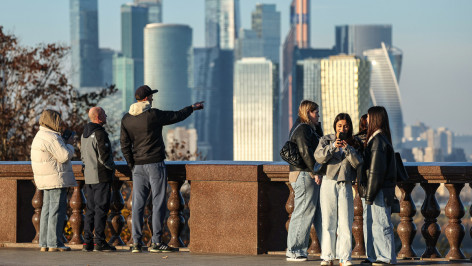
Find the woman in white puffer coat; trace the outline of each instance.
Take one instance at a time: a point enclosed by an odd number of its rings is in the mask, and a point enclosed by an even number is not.
[[[51,110],[46,110],[42,112],[39,122],[40,128],[32,142],[31,151],[31,162],[34,175],[34,180],[36,185],[39,190],[43,190],[43,204],[41,212],[40,225],[40,233],[39,244],[42,251],[68,251],[71,249],[65,246],[62,240],[64,221],[66,216],[67,198],[67,188],[77,186],[70,161],[74,153],[75,138],[71,137],[66,144],[61,136],[62,120],[58,112]]]

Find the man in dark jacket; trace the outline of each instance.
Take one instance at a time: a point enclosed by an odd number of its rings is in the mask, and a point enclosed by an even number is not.
[[[165,148],[162,133],[163,126],[173,124],[182,121],[192,114],[193,110],[203,109],[203,102],[199,102],[175,112],[173,111],[162,111],[151,107],[152,105],[153,95],[158,90],[152,90],[147,85],[143,85],[136,90],[135,96],[137,103],[132,104],[128,113],[123,116],[121,123],[121,144],[122,152],[132,172],[133,181],[132,234],[134,244],[132,248],[132,252],[141,252],[142,246],[142,233],[144,209],[150,191],[152,191],[152,226],[153,230],[151,252],[172,252],[178,250],[168,246],[162,242],[163,225],[166,212],[166,198],[167,182],[166,167],[164,163],[165,157]]]
[[[83,247],[83,251],[116,251],[115,247],[111,246],[106,242],[104,232],[108,213],[110,205],[110,196],[115,167],[113,159],[111,144],[108,135],[103,126],[106,122],[107,115],[103,109],[99,107],[92,107],[89,112],[90,122],[85,126],[81,140],[81,158],[84,164],[85,190],[87,199],[86,210],[84,225],[84,236],[85,242]],[[95,229],[95,238],[93,233]]]

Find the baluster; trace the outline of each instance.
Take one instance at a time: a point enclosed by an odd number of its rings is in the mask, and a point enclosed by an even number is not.
[[[309,248],[308,249],[308,253],[310,254],[317,255],[321,254],[321,248],[315,227],[314,226],[312,223],[310,231],[311,244]],[[317,211],[319,211],[318,209]]]
[[[84,226],[84,218],[83,211],[85,207],[85,198],[82,189],[84,185],[84,181],[77,181],[78,186],[74,187],[72,195],[70,199],[70,206],[72,209],[72,214],[69,220],[72,230],[73,235],[69,243],[72,244],[82,244],[84,241],[82,234]]]
[[[363,230],[363,209],[361,197],[359,196],[358,189],[358,185],[353,185],[354,190],[356,195],[354,199],[354,219],[352,227],[352,231],[355,242],[355,246],[352,251],[352,255],[358,257],[365,256],[365,246]]]
[[[294,210],[294,198],[295,196],[294,191],[289,181],[285,184],[288,186],[289,190],[289,196],[286,203],[285,207],[289,217],[286,223],[286,229],[288,233],[290,221],[291,220],[291,216]]]
[[[190,208],[190,204],[191,196],[190,198],[191,189],[191,181],[187,181],[188,185],[187,185],[190,189],[186,191],[186,195],[185,199],[187,199],[184,209],[187,209],[187,220],[186,218],[187,225],[185,229],[187,230],[187,241],[186,239],[187,247],[191,248],[190,247],[190,221],[191,215]],[[185,245],[185,242],[184,243]]]
[[[183,247],[184,245],[180,237],[181,232],[185,224],[185,220],[182,214],[182,212],[185,203],[180,190],[183,184],[183,181],[168,181],[171,190],[167,205],[169,212],[169,216],[167,220],[167,225],[169,229],[171,236],[170,241],[168,245],[172,247]]]
[[[462,184],[445,184],[445,185],[449,192],[449,199],[445,209],[445,215],[449,218],[449,222],[445,229],[446,236],[450,245],[450,249],[446,256],[447,259],[464,259],[465,257],[460,248],[460,245],[465,235],[465,228],[461,223],[461,219],[465,214],[464,207],[459,196],[460,192],[464,186],[463,182]]]
[[[401,221],[397,228],[397,232],[400,238],[402,243],[402,248],[396,257],[403,258],[412,258],[417,256],[414,250],[411,245],[416,234],[417,230],[416,226],[413,222],[413,217],[416,213],[416,208],[411,196],[411,193],[414,188],[416,184],[414,183],[399,183],[398,186],[402,192],[400,204],[400,213]]]
[[[41,213],[43,202],[43,191],[36,188],[36,190],[32,200],[32,205],[34,208],[34,214],[32,217],[32,222],[36,231],[36,234],[32,242],[32,243],[36,244],[39,243],[40,225],[40,221]]]
[[[124,207],[124,200],[121,193],[121,188],[123,184],[123,181],[116,180],[116,181],[112,183],[112,188],[111,203],[110,208],[111,212],[109,217],[107,221],[108,226],[112,234],[108,243],[112,245],[117,245],[122,246],[126,244],[123,241],[120,236],[125,223],[125,220],[121,212]]]
[[[131,181],[127,181],[126,183],[130,189],[126,203],[126,207],[129,211],[129,214],[126,219],[128,230],[130,236],[126,244],[128,245],[132,245],[134,241],[133,242],[132,231],[132,206],[133,188],[133,182]]]
[[[441,233],[441,228],[437,222],[437,218],[440,214],[440,207],[435,196],[436,191],[441,184],[429,183],[421,183],[421,186],[425,192],[425,199],[422,205],[421,210],[422,215],[426,218],[424,220],[425,222],[421,229],[422,234],[425,240],[426,248],[424,252],[421,257],[424,258],[438,258],[442,257],[436,247],[437,242]]]

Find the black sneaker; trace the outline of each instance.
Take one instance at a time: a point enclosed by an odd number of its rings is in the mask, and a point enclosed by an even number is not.
[[[82,251],[87,252],[93,251],[94,249],[94,244],[92,243],[84,243],[83,246]]]
[[[157,253],[176,252],[180,250],[177,248],[170,247],[167,245],[162,243],[158,243],[158,244],[153,243],[151,248],[150,251],[150,252]]]
[[[389,263],[381,261],[377,261],[371,264],[374,265],[391,265],[391,263]]]
[[[130,248],[133,254],[134,253],[141,253],[142,251],[142,245],[140,244],[134,244],[134,245],[130,247]]]
[[[93,251],[103,251],[107,252],[112,251],[116,251],[116,249],[115,247],[108,244],[108,243],[104,241],[96,244],[95,245]]]
[[[362,261],[359,263],[362,265],[372,265],[372,262],[370,260],[366,259]]]

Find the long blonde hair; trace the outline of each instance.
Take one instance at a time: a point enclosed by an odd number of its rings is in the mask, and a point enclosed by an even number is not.
[[[298,111],[298,116],[299,116],[302,123],[312,124],[308,116],[308,112],[312,112],[318,109],[319,107],[320,106],[316,103],[310,100],[303,100],[300,104]]]

